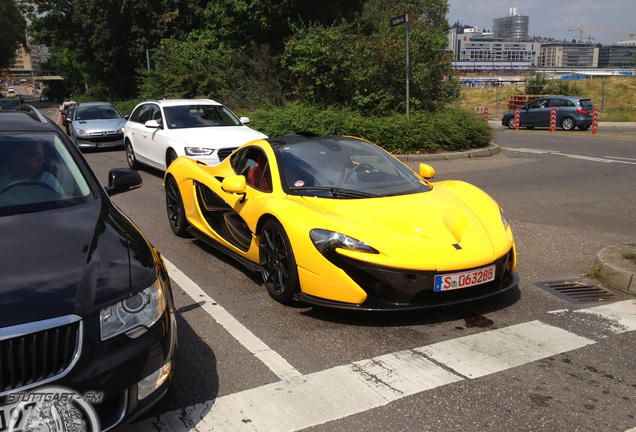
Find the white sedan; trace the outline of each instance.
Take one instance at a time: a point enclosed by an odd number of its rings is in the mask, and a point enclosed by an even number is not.
[[[178,156],[184,156],[201,161],[209,165],[216,165],[232,153],[235,149],[252,140],[268,137],[246,126],[250,120],[246,117],[239,118],[226,107],[216,101],[207,99],[181,99],[179,100],[154,100],[142,102],[135,107],[124,127],[124,136],[126,153],[129,166],[134,169],[140,168],[140,163],[164,171]]]

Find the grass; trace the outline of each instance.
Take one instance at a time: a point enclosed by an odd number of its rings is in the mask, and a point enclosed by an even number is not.
[[[602,264],[598,262],[595,262],[593,266],[588,269],[584,274],[584,276],[590,279],[594,279],[597,278],[600,273],[601,268]]]
[[[634,261],[632,262],[636,263],[636,253],[634,252],[624,252],[622,255],[623,258],[629,260]]]
[[[600,112],[600,121],[624,122],[636,122],[636,77],[604,77],[577,81],[570,81],[570,86],[574,88],[575,95],[591,98]],[[508,101],[511,96],[517,94],[525,94],[525,85],[516,86],[509,85],[498,88],[462,88],[457,101],[457,107],[469,110],[488,106],[490,117],[501,117],[508,109]]]

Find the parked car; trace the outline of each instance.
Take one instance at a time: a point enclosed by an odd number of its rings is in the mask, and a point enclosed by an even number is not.
[[[265,135],[246,126],[250,121],[247,117],[239,118],[226,107],[219,103],[208,99],[196,99],[192,100],[160,100],[143,102],[136,106],[124,127],[125,145],[128,162],[131,168],[139,168],[141,163],[164,171],[178,156],[186,156],[211,165],[217,164],[242,145],[255,139],[267,137]]]
[[[518,285],[515,245],[511,229],[498,204],[481,189],[460,181],[429,182],[436,172],[430,165],[420,164],[419,176],[387,152],[367,141],[358,138],[297,133],[274,138],[255,140],[241,147],[221,163],[212,167],[185,157],[178,158],[167,170],[164,177],[168,223],[178,237],[190,234],[224,252],[251,270],[260,272],[270,296],[283,304],[296,300],[328,307],[361,310],[397,310],[420,309],[471,301],[499,294]]]
[[[98,148],[123,146],[124,142],[123,137],[123,127],[126,122],[126,118],[113,104],[106,102],[90,102],[86,103],[80,103],[68,108],[68,114],[66,118],[67,128],[70,132],[69,135],[76,145],[80,148]]]
[[[587,98],[568,96],[549,96],[539,98],[527,104],[520,109],[520,122],[519,126],[531,129],[535,127],[550,127],[551,113],[551,108],[557,108],[556,126],[568,131],[577,127],[582,130],[586,130],[592,125],[594,104],[591,99]],[[515,129],[515,111],[512,110],[505,113],[502,119],[502,125],[512,129]]]
[[[49,100],[48,96],[44,95],[40,95],[40,102],[49,102]]]
[[[109,197],[141,186],[142,180],[137,172],[126,168],[110,170],[108,186],[104,188],[81,153],[57,125],[34,109],[28,112],[0,111],[0,225],[2,282],[0,286],[0,413],[3,429],[16,430],[9,422],[11,406],[7,400],[10,394],[34,391],[44,387],[61,387],[85,395],[88,391],[102,396],[100,403],[92,405],[102,427],[97,430],[107,430],[132,419],[157,402],[166,392],[174,374],[177,349],[177,330],[170,282],[162,257],[127,216],[115,207]]]
[[[11,88],[8,88],[6,97],[9,98],[15,98],[16,96],[16,94],[14,88],[10,87]]]
[[[66,120],[68,115],[68,111],[71,106],[76,104],[76,102],[64,102],[60,109],[61,121],[62,125],[66,127]]]

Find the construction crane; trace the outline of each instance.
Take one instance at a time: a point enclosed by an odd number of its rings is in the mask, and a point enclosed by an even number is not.
[[[582,37],[583,31],[583,30],[602,29],[610,28],[614,28],[623,27],[621,26],[611,26],[591,27],[583,27],[582,24],[579,28],[573,29],[566,29],[569,31],[579,31],[580,33],[579,43],[582,43],[583,35]]]
[[[620,34],[629,35],[631,40],[633,40],[636,35],[636,33],[625,33],[617,32],[613,32],[611,33]]]

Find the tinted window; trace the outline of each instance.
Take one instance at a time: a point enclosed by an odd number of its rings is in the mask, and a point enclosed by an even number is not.
[[[580,99],[579,102],[580,106],[584,108],[594,108],[594,106],[593,102],[589,99]]]
[[[119,111],[112,105],[80,105],[75,108],[76,111],[75,116],[75,120],[85,120],[112,119],[118,119],[123,117]]]
[[[548,100],[549,99],[538,99],[528,104],[528,108],[531,109],[543,108],[547,106]]]
[[[156,108],[158,110],[157,106],[153,104],[145,104],[138,107],[131,115],[129,120],[135,122],[144,124],[147,121],[152,119],[152,114]]]
[[[230,110],[223,106],[211,105],[184,105],[182,106],[174,106],[164,107],[168,128],[172,129],[205,127],[226,126],[237,126],[241,125],[239,120]]]
[[[259,147],[249,147],[233,155],[231,162],[234,171],[239,175],[244,175],[246,178],[246,183],[255,188],[268,192],[272,190],[271,171],[266,155]]]
[[[389,196],[425,192],[429,190],[427,183],[405,166],[379,147],[364,141],[351,138],[339,139],[309,140],[292,144],[282,145],[276,148],[277,159],[281,168],[284,185],[291,189],[290,193],[299,194],[319,195],[315,188],[326,188],[337,187],[354,192],[371,194],[375,196]],[[322,196],[331,197],[330,193]]]
[[[0,134],[0,213],[13,213],[30,212],[73,205],[86,201],[91,193],[89,185],[80,169],[59,136],[52,132],[12,132]]]

